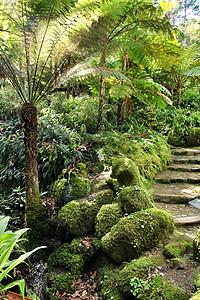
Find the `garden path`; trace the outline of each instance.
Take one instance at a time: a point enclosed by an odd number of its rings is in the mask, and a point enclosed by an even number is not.
[[[195,237],[197,233],[200,229],[200,210],[192,205],[187,203],[195,199],[197,204],[200,197],[200,148],[172,148],[172,162],[168,165],[167,169],[163,171],[156,175],[155,180],[156,182],[153,186],[154,193],[153,193],[155,201],[157,207],[165,210],[169,212],[173,215],[177,229],[182,232],[186,233]],[[200,200],[199,201],[199,209],[200,207]]]

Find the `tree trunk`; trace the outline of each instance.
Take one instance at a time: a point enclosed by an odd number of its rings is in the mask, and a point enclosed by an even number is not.
[[[105,81],[103,73],[102,75],[102,70],[105,69],[106,58],[107,42],[106,40],[104,43],[103,51],[101,56],[100,65],[100,77],[99,94],[99,110],[98,125],[98,129],[101,130],[102,130],[103,126],[103,107],[105,91]]]
[[[44,211],[39,191],[38,175],[37,164],[37,128],[38,124],[37,119],[38,115],[37,112],[37,108],[33,105],[29,103],[24,103],[21,109],[21,119],[23,124],[24,132],[25,157],[25,175],[26,187],[26,204],[25,213],[26,227],[30,228],[31,230],[28,235],[29,242],[31,245],[34,241],[34,244],[38,242],[39,235],[42,230],[40,220],[44,215],[43,213]]]
[[[124,120],[123,121],[123,116],[122,112],[123,102],[124,101],[121,97],[118,102],[117,120],[117,126],[122,125]],[[128,57],[127,53],[125,53],[122,58],[122,71],[124,75],[126,71],[127,61],[128,63]],[[120,84],[123,85],[123,81],[121,81]]]
[[[178,108],[180,108],[181,98],[181,83],[178,84],[177,93],[178,100],[177,104]]]
[[[111,120],[111,110],[110,112],[111,106],[111,97],[109,94],[108,102],[108,106],[107,117],[107,121],[110,122]]]

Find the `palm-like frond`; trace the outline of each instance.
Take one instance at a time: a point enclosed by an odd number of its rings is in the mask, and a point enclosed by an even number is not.
[[[196,66],[198,67],[193,68],[182,73],[183,75],[190,76],[200,76],[200,66]]]
[[[75,49],[79,42],[69,45],[69,36],[81,26],[88,26],[95,5],[96,1],[82,1],[82,6],[79,5],[79,11],[76,7],[72,7],[69,14],[68,1],[57,1],[53,0],[45,1],[37,0],[28,2],[19,0],[17,3],[17,9],[8,13],[3,10],[0,12],[4,16],[9,16],[9,25],[11,31],[17,32],[17,36],[13,35],[5,36],[4,41],[0,46],[0,64],[10,81],[19,95],[22,102],[37,103],[48,93],[54,88],[56,82],[58,82],[61,75],[63,66],[65,65],[68,59],[68,55]],[[16,48],[20,52],[15,52]],[[18,48],[16,44],[20,45]]]

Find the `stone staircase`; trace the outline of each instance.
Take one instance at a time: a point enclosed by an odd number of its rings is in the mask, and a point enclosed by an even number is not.
[[[200,198],[200,148],[191,149],[181,148],[172,148],[172,162],[168,165],[167,169],[157,174],[153,187],[154,193],[153,193],[157,208],[158,207],[164,209],[172,213],[174,217],[176,225],[198,224],[200,225],[200,210],[192,205],[188,204],[188,202],[197,198]],[[200,228],[197,228],[198,231]]]

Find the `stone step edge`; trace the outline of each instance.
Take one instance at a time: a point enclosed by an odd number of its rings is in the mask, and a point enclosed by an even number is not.
[[[200,212],[199,215],[192,216],[188,217],[174,217],[174,221],[176,225],[192,224],[199,223],[200,223]]]
[[[198,197],[198,195],[187,195],[169,194],[157,194],[153,193],[154,201],[156,202],[173,203],[186,203]]]

